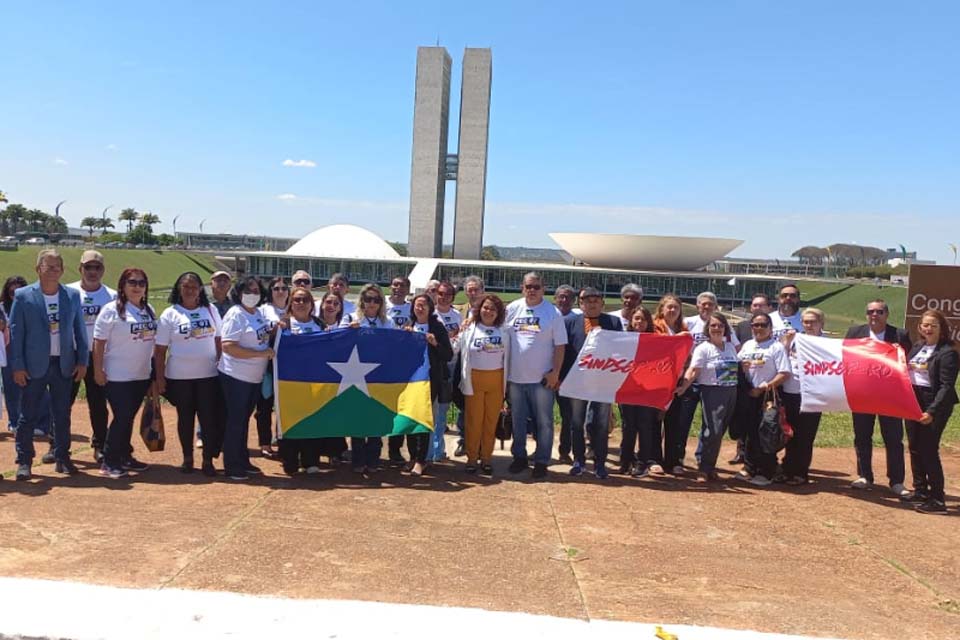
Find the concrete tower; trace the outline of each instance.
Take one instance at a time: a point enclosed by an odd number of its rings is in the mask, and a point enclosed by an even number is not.
[[[453,246],[453,257],[463,259],[479,259],[482,247],[484,215],[492,67],[492,56],[490,48],[466,48],[463,56],[458,152],[458,159]]]
[[[417,63],[412,158],[408,245],[408,255],[419,257],[438,257],[442,256],[443,224],[448,136],[449,103],[451,68],[451,58],[444,47],[418,47]]]

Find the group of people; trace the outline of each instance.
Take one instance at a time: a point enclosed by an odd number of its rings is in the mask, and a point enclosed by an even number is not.
[[[345,298],[350,282],[343,274],[332,275],[320,300],[314,298],[312,277],[304,271],[265,282],[250,275],[237,280],[221,270],[211,276],[208,290],[198,273],[183,272],[172,285],[168,307],[158,316],[150,304],[148,275],[140,268],[123,269],[115,291],[103,284],[104,257],[94,249],[82,253],[79,282],[62,286],[63,259],[54,249],[38,253],[34,285],[15,275],[4,283],[0,318],[7,343],[2,382],[11,428],[16,430],[17,480],[30,479],[35,435],[49,422],[52,446],[46,457],[60,474],[78,473],[70,457],[70,409],[83,380],[93,429],[92,446],[102,476],[117,478],[148,467],[134,457],[130,439],[136,414],[147,395],[164,396],[176,409],[183,473],[194,472],[194,433],[202,440],[202,474],[217,476],[215,461],[222,454],[224,475],[238,481],[263,472],[252,463],[247,443],[250,418],[255,417],[261,456],[280,459],[286,473],[319,473],[321,456],[348,462],[364,476],[380,469],[382,438],[329,438],[275,442],[272,389],[267,373],[276,332],[307,333],[365,327],[422,332],[426,336],[435,427],[432,433],[388,437],[388,461],[418,476],[446,456],[444,435],[450,404],[458,405],[461,442],[455,454],[466,456],[465,473],[491,475],[497,425],[509,414],[513,432],[509,473],[545,478],[553,453],[555,403],[561,416],[559,454],[573,476],[583,475],[591,458],[595,477],[605,480],[612,405],[557,395],[589,333],[594,329],[693,336],[695,345],[667,410],[621,404],[620,473],[636,476],[685,473],[686,445],[698,406],[703,420],[695,456],[699,481],[717,482],[717,462],[725,433],[737,441],[738,477],[757,486],[807,484],[820,414],[801,412],[801,389],[793,338],[798,334],[822,335],[825,319],[820,309],[800,307],[800,288],[790,283],[779,290],[776,311],[766,294],[754,295],[747,318],[733,327],[709,291],[696,297],[697,315],[683,317],[681,298],[670,293],[659,300],[653,312],[643,306],[643,288],[631,283],[621,289],[622,308],[605,314],[603,293],[591,287],[557,286],[553,302],[546,299],[543,279],[533,271],[522,278],[522,296],[509,304],[485,291],[482,279],[471,275],[462,282],[468,303],[454,307],[455,285],[432,280],[423,292],[410,296],[410,281],[402,275],[391,280],[389,296],[374,282],[362,285],[356,305]],[[918,327],[922,340],[913,346],[906,332],[887,324],[888,305],[878,299],[867,305],[867,323],[847,335],[899,343],[908,354],[910,374],[924,417],[906,423],[914,490],[906,490],[902,420],[879,415],[891,491],[924,513],[944,513],[944,478],[939,456],[939,440],[958,398],[955,389],[959,361],[945,317],[937,311],[925,312]],[[872,435],[877,416],[853,414],[859,490],[872,485]],[[781,402],[794,433],[780,459],[759,432],[766,403]],[[528,434],[536,445],[528,452]]]

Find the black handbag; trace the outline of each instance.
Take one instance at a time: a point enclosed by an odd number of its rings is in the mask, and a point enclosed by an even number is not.
[[[504,442],[512,439],[513,433],[513,422],[512,413],[509,407],[504,407],[501,411],[496,427],[495,434],[496,438],[500,440],[501,450],[504,449]]]
[[[780,403],[776,390],[768,388],[764,395],[761,417],[758,433],[760,444],[763,451],[768,454],[775,454],[784,448],[793,435],[793,429],[786,419],[785,409]]]

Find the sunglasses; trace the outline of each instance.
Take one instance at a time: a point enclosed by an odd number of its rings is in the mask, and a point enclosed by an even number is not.
[[[293,284],[299,286],[308,286],[312,283],[310,279],[304,279],[303,278],[299,279],[293,280]]]
[[[142,287],[140,288],[146,287],[148,283],[146,279],[128,279],[125,283],[133,287]]]
[[[365,296],[362,298],[362,302],[369,303],[381,303],[382,301],[383,300],[379,297],[373,296]]]
[[[86,271],[102,271],[104,268],[102,264],[96,263],[88,263],[84,264],[82,268]]]
[[[525,286],[524,284],[524,289],[531,290],[538,290],[542,289],[542,285],[540,284],[526,284]]]
[[[886,311],[882,309],[869,309],[866,311],[867,315],[883,315],[887,312]]]
[[[770,326],[770,323],[751,323],[750,327],[755,328],[766,328]]]
[[[311,300],[306,298],[294,298],[293,300],[292,298],[292,303],[297,304],[308,304],[312,301]]]
[[[795,293],[782,293],[778,295],[781,298],[799,298],[799,294]]]
[[[272,286],[272,291],[279,292],[285,292],[290,290],[287,286],[274,286],[273,288]]]

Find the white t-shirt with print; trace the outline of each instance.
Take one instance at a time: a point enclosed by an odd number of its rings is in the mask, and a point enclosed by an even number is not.
[[[459,351],[459,341],[457,337],[461,329],[463,322],[460,312],[451,307],[447,311],[442,312],[437,308],[434,314],[440,321],[448,332],[453,350],[455,354]]]
[[[271,329],[278,324],[286,312],[285,308],[276,306],[269,302],[263,304],[259,307],[264,316],[270,324]]]
[[[503,341],[503,333],[499,327],[489,327],[477,322],[470,331],[468,348],[470,353],[471,368],[475,370],[498,370],[504,367],[505,347]]]
[[[739,364],[735,347],[729,342],[724,342],[722,350],[711,342],[707,341],[697,345],[693,352],[690,366],[698,370],[695,382],[700,385],[707,386],[721,386],[725,387],[737,385]]]
[[[547,372],[553,368],[554,347],[566,345],[568,341],[563,317],[552,303],[545,300],[533,307],[529,307],[523,297],[509,304],[506,311],[506,323],[513,329],[510,333],[512,355],[508,375],[508,381],[520,384],[539,383]]]
[[[292,316],[289,320],[290,326],[290,332],[295,335],[309,334],[314,333],[319,333],[323,332],[322,327],[315,320],[311,319],[305,322],[301,322]]]
[[[930,379],[928,367],[928,361],[937,347],[934,345],[924,345],[910,360],[908,364],[911,383],[916,386],[927,387],[932,387]]]
[[[398,328],[402,328],[410,323],[411,308],[411,304],[407,302],[395,305],[387,299],[386,304],[386,315]]]
[[[109,382],[124,382],[146,380],[150,378],[152,358],[157,330],[157,322],[152,313],[152,306],[142,310],[129,303],[125,305],[124,317],[120,317],[116,304],[107,304],[101,311],[94,326],[94,339],[106,341],[103,368]]]
[[[90,292],[82,288],[82,280],[66,285],[66,286],[77,291],[79,295],[81,307],[81,312],[83,316],[87,332],[88,343],[92,348],[93,340],[93,330],[97,317],[104,306],[110,302],[116,300],[117,294],[113,289],[101,284],[101,287],[96,291]]]
[[[774,338],[778,339],[791,330],[799,333],[803,333],[802,318],[802,311],[798,310],[796,313],[790,316],[784,316],[778,311],[774,311],[770,314],[772,329],[772,334]]]
[[[223,342],[230,341],[237,343],[241,347],[258,351],[263,351],[269,348],[270,330],[270,323],[259,308],[253,313],[248,312],[240,305],[236,305],[227,311],[221,327],[221,338]],[[218,365],[219,371],[240,381],[257,384],[262,381],[269,361],[265,358],[235,358],[224,351]]]
[[[356,314],[344,314],[340,324],[341,327],[349,327],[354,320],[358,321],[361,328],[382,328],[399,329],[395,322],[389,318],[381,320],[378,316],[370,318]]]
[[[46,309],[50,338],[50,357],[60,356],[60,338],[59,336],[60,328],[59,297],[59,293],[52,295],[43,294]]]
[[[173,305],[163,311],[158,321],[156,345],[168,347],[164,377],[176,380],[191,380],[217,377],[217,359],[216,338],[220,336],[221,328],[221,321],[219,313],[213,304],[206,308],[200,306],[189,310],[180,305]]]
[[[694,339],[695,346],[710,340],[704,333],[705,321],[698,315],[685,317],[683,321],[687,331],[691,333]],[[735,347],[740,346],[740,342],[734,331],[731,330],[730,336],[726,340]]]
[[[772,337],[760,343],[754,339],[748,340],[741,348],[738,355],[740,361],[744,364],[745,374],[755,389],[762,383],[769,382],[779,373],[785,373],[792,376],[792,370],[790,360],[783,345],[776,339]]]

